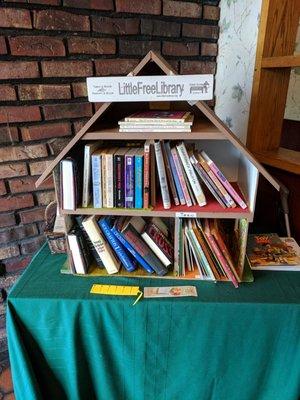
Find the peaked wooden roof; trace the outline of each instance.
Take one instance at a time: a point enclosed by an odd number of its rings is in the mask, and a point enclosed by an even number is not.
[[[195,105],[219,130],[224,136],[227,139],[249,160],[253,163],[258,170],[279,192],[280,189],[280,185],[256,159],[245,146],[233,133],[227,126],[204,101],[198,101]],[[70,150],[83,136],[92,125],[111,104],[110,101],[102,105],[89,120],[79,131],[61,152],[49,165],[36,182],[36,188],[46,179],[56,166]],[[164,73],[168,75],[172,74],[176,75],[176,72],[161,55],[153,51],[149,51],[148,53],[132,71],[127,76],[135,76],[143,69],[145,65],[152,61],[158,65]]]

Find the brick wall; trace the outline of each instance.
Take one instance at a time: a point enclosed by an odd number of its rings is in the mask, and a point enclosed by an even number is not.
[[[43,242],[43,222],[45,206],[53,199],[53,182],[47,182],[36,191],[34,183],[49,161],[53,159],[95,110],[95,105],[87,102],[85,80],[87,76],[127,74],[150,49],[160,51],[180,73],[215,73],[217,48],[219,10],[217,1],[119,0],[25,0],[20,1],[5,1],[0,4],[0,215],[0,259],[8,274],[14,274],[25,268],[34,253]]]

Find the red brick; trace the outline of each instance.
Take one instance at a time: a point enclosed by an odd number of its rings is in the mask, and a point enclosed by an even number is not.
[[[43,30],[47,30],[78,31],[89,31],[90,29],[89,17],[84,15],[80,15],[58,10],[53,10],[49,9],[49,10],[34,11],[34,28]]]
[[[7,193],[4,181],[2,180],[0,180],[0,195],[5,195]]]
[[[36,158],[45,157],[48,155],[46,145],[41,143],[42,144],[38,144],[23,146],[12,146],[0,148],[0,162],[10,161],[14,161],[28,159],[32,159]]]
[[[53,189],[54,187],[53,181],[52,177],[51,177],[45,181],[37,188],[36,188],[35,184],[36,180],[37,180],[35,176],[27,176],[25,177],[19,178],[11,180],[9,180],[9,185],[11,193],[15,194],[16,193],[32,192],[33,191],[47,189]]]
[[[75,82],[77,83],[72,83],[73,94],[75,98],[80,97],[87,97],[87,87],[86,82]]]
[[[103,10],[107,11],[114,10],[114,7],[113,0],[75,0],[77,1],[71,0],[64,0],[62,5],[75,8],[83,8],[97,10]]]
[[[5,264],[5,269],[6,273],[13,273],[22,270],[28,266],[32,258],[32,257],[29,256],[21,258],[19,257],[11,259],[12,260],[5,261],[4,266]]]
[[[115,39],[107,38],[103,38],[81,37],[73,37],[68,39],[68,47],[69,53],[74,54],[115,54],[116,50],[116,44]]]
[[[180,23],[163,21],[162,20],[142,19],[141,22],[141,33],[147,35],[156,36],[179,37],[180,35],[181,25]]]
[[[7,54],[7,48],[6,44],[5,39],[2,35],[0,38],[0,54]]]
[[[220,16],[220,8],[216,6],[206,5],[204,5],[203,10],[203,19],[215,20],[219,20]]]
[[[48,142],[49,150],[51,155],[57,155],[66,147],[70,140],[71,139],[64,138],[66,139],[53,139]]]
[[[178,1],[164,0],[163,3],[163,14],[169,16],[181,17],[196,18],[201,18],[202,8],[200,4],[182,1]]]
[[[13,162],[15,163],[0,165],[0,178],[7,178],[19,176],[24,176],[28,174],[27,167],[25,163],[18,163],[20,164]]]
[[[21,132],[23,141],[27,141],[44,139],[48,138],[64,136],[68,136],[72,134],[71,128],[70,124],[66,122],[65,123],[60,123],[48,124],[40,125],[36,125],[24,127],[21,127]]]
[[[42,206],[46,206],[50,203],[55,200],[55,195],[54,191],[46,191],[44,192],[36,193],[36,197],[39,205]]]
[[[9,228],[0,231],[0,245],[14,241],[16,241],[27,237],[34,236],[38,234],[38,230],[36,225],[34,224],[30,224],[32,225],[26,225]]]
[[[187,24],[183,24],[182,32],[182,36],[201,38],[218,39],[219,30],[218,26],[212,25],[207,25]]]
[[[22,122],[31,121],[40,121],[41,119],[41,115],[40,110],[38,106],[9,106],[5,107],[0,107],[0,123]]]
[[[82,119],[84,120],[76,121],[73,123],[75,134],[79,132],[88,121],[88,119]]]
[[[134,59],[102,59],[100,60],[94,60],[96,72],[97,77],[98,76],[121,75],[125,75],[127,74],[135,68],[139,61],[140,60]]]
[[[29,165],[30,175],[41,175],[50,164],[53,161],[49,160],[42,160],[44,161],[30,162]]]
[[[2,247],[0,247],[0,259],[5,259],[18,256],[20,253],[19,248],[17,244],[12,244]]]
[[[5,392],[6,393],[13,391],[13,385],[12,380],[11,373],[9,368],[5,368],[7,369],[4,369],[0,376],[0,390]]]
[[[47,207],[38,207],[40,208],[35,208],[28,210],[20,211],[19,214],[20,220],[22,224],[32,223],[35,222],[44,221],[45,217],[45,208]]]
[[[29,84],[27,85],[20,85],[18,89],[19,96],[20,100],[32,100],[55,99],[67,99],[71,97],[70,85],[62,84],[63,85],[56,84],[58,85]]]
[[[53,6],[57,5],[60,5],[60,0],[27,0],[24,2],[36,4],[55,5]]]
[[[16,93],[13,85],[0,85],[0,101],[11,101],[16,100]]]
[[[176,42],[163,42],[163,44],[162,53],[166,55],[183,56],[194,56],[199,55],[199,44],[195,42],[190,43]]]
[[[206,56],[216,56],[218,52],[218,47],[217,43],[210,43],[202,42],[201,45],[201,55]]]
[[[92,103],[71,103],[69,104],[63,104],[47,105],[43,106],[43,108],[45,119],[50,120],[64,118],[76,118],[88,116],[92,115]]]
[[[38,236],[36,237],[22,242],[20,246],[21,250],[21,253],[25,255],[35,253],[41,246],[45,241],[45,237],[43,236]]]
[[[16,221],[15,216],[13,212],[9,213],[4,213],[0,214],[0,227],[5,228],[3,227],[11,226],[16,224]]]
[[[38,63],[34,61],[0,61],[0,79],[12,79],[35,78],[39,77]]]
[[[48,57],[65,56],[65,48],[62,39],[46,36],[18,36],[9,38],[9,43],[12,55],[19,56],[33,56]]]
[[[21,28],[28,29],[32,28],[31,20],[30,15],[30,10],[11,8],[1,8],[0,11],[0,27],[5,28]]]
[[[7,143],[11,143],[16,142],[19,140],[18,137],[18,129],[9,125],[4,126],[0,127],[0,144]]]
[[[122,18],[112,18],[100,16],[92,16],[92,26],[94,31],[99,32],[103,34],[121,35],[125,35],[138,34],[139,32],[139,27],[140,23],[139,19],[129,18],[124,19]]]
[[[119,12],[135,13],[146,14],[160,15],[161,13],[161,0],[144,1],[138,0],[116,0],[116,11]]]
[[[181,65],[180,72],[182,74],[214,74],[216,69],[216,64],[215,62],[201,61],[181,61]]]
[[[151,50],[160,51],[160,42],[158,41],[137,41],[122,39],[120,39],[119,44],[119,50],[121,54],[139,55],[143,55],[147,53]]]
[[[93,74],[92,61],[44,61],[41,63],[42,67],[42,72],[44,77],[69,77],[92,76]]]
[[[17,209],[21,209],[34,206],[33,198],[32,194],[24,194],[20,195],[4,197],[0,198],[0,212],[5,211],[12,211]]]

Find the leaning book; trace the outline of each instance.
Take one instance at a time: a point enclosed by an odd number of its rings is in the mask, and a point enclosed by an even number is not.
[[[296,241],[292,238],[281,238],[276,234],[251,234],[248,239],[247,250],[247,255],[252,270],[288,271],[300,271],[300,248]]]

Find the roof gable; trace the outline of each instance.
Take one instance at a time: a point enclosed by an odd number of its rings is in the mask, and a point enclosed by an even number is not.
[[[224,137],[230,141],[245,157],[251,161],[262,175],[279,191],[280,187],[278,183],[268,172],[255,158],[248,150],[245,146],[233,133],[227,126],[204,101],[198,101],[195,105],[224,135]],[[107,102],[103,104],[83,127],[79,131],[61,152],[50,164],[36,182],[36,187],[38,187],[50,174],[56,166],[63,158],[82,137],[87,131],[108,108],[112,103]],[[172,74],[176,75],[176,72],[161,55],[156,53],[153,51],[149,51],[148,53],[132,71],[127,76],[135,76],[143,69],[145,65],[152,61],[157,64],[164,73],[168,75]]]

